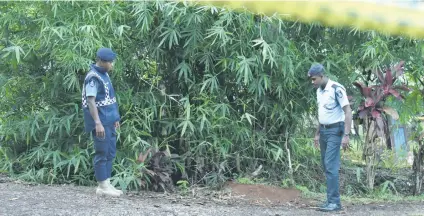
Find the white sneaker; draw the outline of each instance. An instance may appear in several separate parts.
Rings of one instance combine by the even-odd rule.
[[[96,190],[96,194],[99,195],[103,195],[115,197],[119,197],[121,194],[119,192],[115,191],[109,187],[107,181],[101,181],[103,182],[99,182],[99,185]]]
[[[107,179],[106,181],[108,185],[109,188],[117,193],[121,195],[123,194],[123,191],[121,190],[116,189],[112,184],[111,186],[110,179]]]

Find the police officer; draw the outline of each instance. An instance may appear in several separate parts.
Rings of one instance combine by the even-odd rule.
[[[318,117],[319,122],[315,136],[314,143],[316,147],[320,146],[322,164],[325,172],[327,189],[327,199],[325,203],[318,207],[320,211],[337,211],[341,209],[339,189],[340,148],[341,144],[345,150],[349,144],[349,135],[352,119],[352,113],[345,89],[342,85],[329,79],[324,73],[324,67],[320,64],[313,64],[308,72],[308,76],[311,80],[313,85],[317,90]]]
[[[116,55],[110,48],[100,48],[97,52],[96,63],[90,65],[90,69],[85,78],[82,93],[82,104],[84,115],[84,119],[85,131],[92,134],[94,141],[95,156],[93,161],[95,177],[99,185],[96,190],[96,194],[100,195],[119,196],[124,192],[115,188],[110,184],[110,180],[112,169],[112,165],[116,152],[116,141],[117,135],[116,130],[119,126],[120,116],[114,90],[108,72],[111,72]]]

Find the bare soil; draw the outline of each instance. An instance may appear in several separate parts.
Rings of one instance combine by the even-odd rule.
[[[233,196],[243,199],[250,204],[256,204],[266,206],[277,206],[297,204],[303,203],[304,204],[309,203],[301,199],[301,192],[297,190],[293,189],[285,189],[274,186],[262,185],[255,185],[239,184],[231,182],[227,184],[227,188],[232,192]]]
[[[290,189],[284,189],[260,185],[243,185],[231,183],[223,190],[218,192],[200,188],[191,189],[186,195],[155,193],[151,192],[127,193],[119,198],[99,197],[95,196],[95,188],[70,185],[44,185],[15,181],[0,176],[0,215],[17,215],[21,216],[30,215],[137,215],[179,216],[192,215],[200,216],[213,215],[217,216],[226,215],[236,216],[261,215],[269,216],[292,215],[360,215],[369,216],[374,215],[395,216],[406,215],[424,215],[424,203],[407,203],[385,204],[355,205],[351,203],[345,203],[342,211],[335,213],[324,213],[316,211],[315,205],[319,202],[312,200],[302,199],[298,191]]]

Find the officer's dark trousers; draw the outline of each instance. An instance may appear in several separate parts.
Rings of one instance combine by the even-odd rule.
[[[326,178],[327,192],[327,202],[341,205],[340,204],[339,183],[340,154],[340,150],[342,138],[344,133],[344,123],[342,122],[337,126],[329,128],[320,127],[320,143],[321,159],[325,174]]]
[[[111,177],[112,168],[113,160],[116,154],[116,130],[114,125],[104,125],[105,133],[105,138],[100,138],[96,136],[96,130],[93,131],[94,145],[95,154],[93,162],[94,164],[95,177],[97,181],[103,181]]]

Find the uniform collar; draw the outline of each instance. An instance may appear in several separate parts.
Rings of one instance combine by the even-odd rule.
[[[326,91],[330,90],[333,84],[333,81],[329,79],[328,80],[328,81],[325,88],[323,89],[322,90],[320,86],[319,90],[322,92],[322,91]]]
[[[97,66],[98,65],[92,64],[91,63],[91,68],[97,71],[98,72],[102,73],[106,73],[107,71],[105,68]]]

